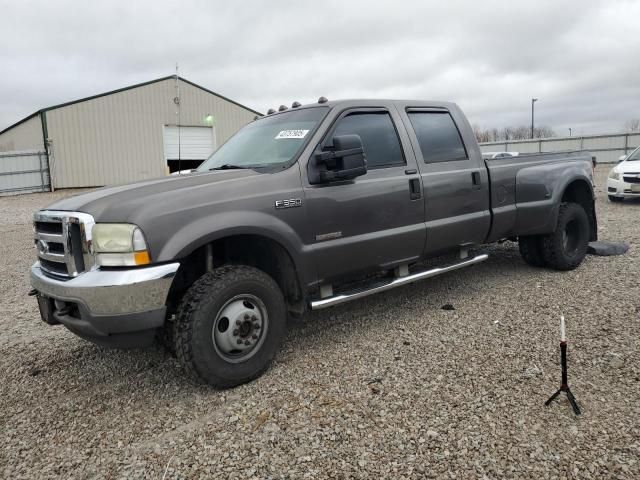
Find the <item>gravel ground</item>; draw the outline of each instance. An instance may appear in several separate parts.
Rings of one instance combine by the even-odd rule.
[[[603,188],[608,168],[604,166],[597,171],[600,238],[631,242],[630,252],[620,257],[589,257],[578,270],[562,273],[531,268],[520,259],[516,245],[509,243],[488,248],[490,259],[483,264],[336,308],[313,313],[290,326],[290,333],[270,372],[255,382],[229,391],[218,391],[186,381],[174,359],[159,348],[123,352],[102,349],[77,338],[63,328],[41,324],[34,299],[28,297],[27,271],[34,258],[31,237],[31,212],[71,192],[0,198],[0,232],[2,311],[0,315],[0,433],[0,474],[6,478],[97,477],[208,478],[443,478],[496,477],[549,478],[640,478],[640,289],[639,284],[640,202],[607,203]],[[562,312],[568,319],[570,383],[584,414],[575,418],[565,398],[545,408],[544,400],[559,387],[558,320]],[[455,310],[440,308],[450,302]]]

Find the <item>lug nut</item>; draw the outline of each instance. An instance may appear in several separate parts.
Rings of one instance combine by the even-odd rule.
[[[244,342],[240,339],[237,339],[237,344],[239,345],[243,343]]]
[[[250,341],[248,340],[247,340],[244,342],[246,346],[249,346],[250,345]]]
[[[258,335],[256,334],[255,333],[252,337],[254,340],[258,338]]]
[[[238,329],[234,329],[233,332],[233,336],[237,336],[239,334],[239,330]]]
[[[239,319],[235,321],[235,324],[238,326],[242,325],[241,324],[241,322]]]
[[[256,321],[258,320],[257,316],[255,315],[254,314],[251,318],[251,320],[255,322]]]
[[[250,317],[249,314],[245,314],[244,317],[245,320],[249,320]]]
[[[259,330],[261,328],[260,324],[256,323],[253,325],[254,329]]]

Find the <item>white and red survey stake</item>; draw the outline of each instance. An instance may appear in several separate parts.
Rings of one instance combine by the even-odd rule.
[[[547,407],[561,392],[565,392],[575,414],[580,416],[581,412],[577,404],[576,400],[569,388],[567,377],[567,348],[565,324],[565,319],[563,315],[560,318],[560,340],[561,362],[561,387],[544,403]]]

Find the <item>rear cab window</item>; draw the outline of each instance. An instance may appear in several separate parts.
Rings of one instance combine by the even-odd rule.
[[[424,162],[428,164],[442,162],[468,160],[468,155],[460,133],[453,119],[448,111],[442,110],[435,110],[429,111],[408,109],[407,113],[418,141]]]

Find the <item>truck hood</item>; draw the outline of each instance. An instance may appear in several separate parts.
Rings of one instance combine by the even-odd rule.
[[[258,177],[262,175],[252,170],[229,170],[225,171],[204,172],[187,175],[174,176],[111,187],[107,187],[63,199],[48,206],[47,210],[77,211],[91,214],[97,222],[126,222],[146,210],[170,210],[176,201],[183,204],[198,191],[198,197],[206,196],[212,201],[217,196],[224,196],[229,184],[243,183],[247,178]]]

